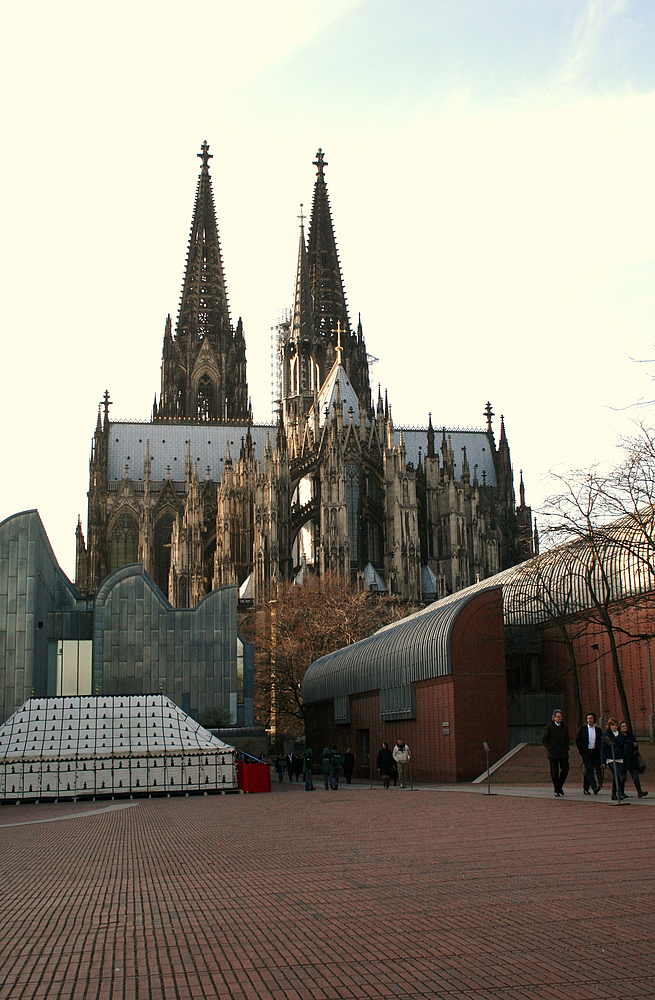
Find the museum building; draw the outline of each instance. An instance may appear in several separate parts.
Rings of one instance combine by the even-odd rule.
[[[654,713],[651,647],[655,631],[655,569],[652,558],[652,513],[650,519],[626,517],[599,531],[592,542],[582,539],[560,546],[435,603],[361,641],[318,659],[307,670],[302,687],[309,746],[351,746],[356,756],[359,777],[367,777],[383,740],[391,746],[400,735],[411,747],[414,780],[450,782],[474,779],[485,767],[484,741],[489,745],[492,764],[520,742],[537,742],[555,707],[562,708],[572,733],[590,710],[605,724],[609,715],[624,718],[622,685],[633,731],[639,737],[653,738]]]
[[[106,576],[94,596],[82,596],[58,565],[39,514],[36,510],[15,514],[0,523],[0,723],[34,697],[164,695],[195,721],[213,726],[253,726],[253,650],[237,630],[237,587],[227,586],[213,590],[193,608],[174,608],[139,562],[124,565]]]

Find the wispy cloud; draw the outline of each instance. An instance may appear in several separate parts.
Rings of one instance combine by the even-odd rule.
[[[595,69],[599,61],[605,61],[607,45],[610,42],[616,56],[616,47],[621,45],[622,27],[623,22],[632,5],[630,0],[589,0],[571,30],[568,45],[562,63],[558,69],[554,82],[563,91],[576,88],[590,76],[595,74]]]

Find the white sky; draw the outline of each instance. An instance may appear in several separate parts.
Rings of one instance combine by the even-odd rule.
[[[1,252],[2,320],[0,517],[38,506],[61,566],[73,575],[75,522],[81,512],[85,531],[90,440],[102,391],[110,389],[113,418],[148,419],[158,380],[164,320],[177,312],[202,139],[211,143],[214,191],[233,321],[243,316],[255,420],[270,419],[270,326],[293,298],[300,203],[311,204],[316,148],[322,147],[351,320],[361,313],[368,350],[379,359],[370,376],[387,388],[396,424],[424,424],[431,410],[435,425],[482,426],[486,399],[505,417],[516,478],[523,467],[528,501],[537,509],[549,491],[548,470],[611,458],[616,438],[640,412],[623,408],[655,393],[649,375],[655,368],[630,360],[655,357],[652,328],[655,257],[655,6],[648,0],[275,0],[95,4],[40,1],[2,8]]]

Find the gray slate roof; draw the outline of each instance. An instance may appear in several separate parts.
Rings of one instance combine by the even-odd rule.
[[[216,482],[222,477],[228,443],[232,460],[238,459],[242,440],[248,432],[248,425],[174,424],[126,422],[111,422],[108,451],[108,479],[120,482],[125,476],[125,466],[128,465],[130,478],[136,481],[142,481],[147,442],[150,441],[151,476],[154,481],[164,481],[167,476],[167,465],[171,467],[171,480],[184,483],[188,442],[191,442],[191,460],[197,461],[199,478],[203,480],[209,466],[211,479]],[[273,447],[275,440],[276,428],[274,424],[257,424],[250,427],[256,458],[263,459],[267,433]]]
[[[122,482],[128,465],[130,480],[137,482],[142,481],[147,442],[150,441],[151,477],[154,482],[166,480],[169,465],[173,482],[184,482],[188,442],[191,442],[191,460],[198,463],[198,475],[204,480],[208,466],[210,478],[217,483],[222,476],[228,444],[233,461],[238,458],[242,440],[248,432],[248,425],[202,424],[175,424],[118,421],[111,422],[108,446],[108,481]],[[478,480],[481,485],[483,469],[486,474],[486,484],[493,487],[497,485],[494,465],[487,435],[483,430],[447,430],[455,455],[457,478],[461,473],[463,454],[461,448],[466,446],[471,478],[476,463]],[[424,460],[427,448],[427,427],[402,429],[407,461],[417,465],[420,447]],[[276,424],[253,424],[250,429],[257,459],[263,460],[267,434],[273,447],[276,434]],[[441,432],[436,430],[435,449],[440,447]],[[395,444],[399,443],[401,427],[395,429]]]

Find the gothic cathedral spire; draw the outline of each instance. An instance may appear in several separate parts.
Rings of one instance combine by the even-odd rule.
[[[326,364],[321,365],[321,375],[324,379],[335,360],[338,332],[340,328],[343,350],[343,364],[357,394],[362,410],[367,413],[371,408],[368,360],[360,323],[356,334],[352,333],[349,318],[324,171],[328,164],[320,147],[314,162],[317,172],[314,188],[307,251],[309,279],[312,300],[315,332],[322,341]]]
[[[350,325],[331,213],[324,173],[324,169],[327,165],[322,149],[319,147],[314,164],[318,169],[314,188],[309,235],[308,258],[311,289],[317,332],[336,344],[338,324],[347,336],[350,332]]]
[[[162,390],[156,418],[221,422],[228,420],[246,420],[248,415],[248,392],[246,378],[245,342],[240,318],[235,331],[231,323],[209,165],[209,145],[205,140],[198,155],[201,161],[188,246],[184,279],[174,339],[168,322],[165,333],[162,360]]]

